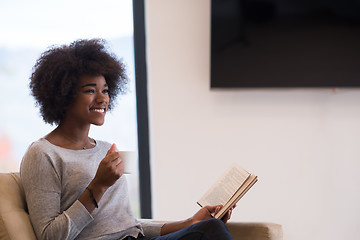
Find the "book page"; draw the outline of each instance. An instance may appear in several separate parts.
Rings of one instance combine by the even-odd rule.
[[[209,190],[197,203],[201,206],[212,205],[210,206],[219,205],[225,205],[243,184],[247,179],[251,175],[235,163],[230,166],[230,167],[212,186]]]

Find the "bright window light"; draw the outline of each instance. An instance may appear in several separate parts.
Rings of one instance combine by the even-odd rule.
[[[111,51],[124,61],[130,81],[128,94],[119,97],[115,109],[107,115],[105,123],[101,128],[92,126],[89,137],[115,143],[120,150],[127,150],[138,151],[134,62],[133,49],[133,31],[132,0],[106,0],[102,1],[86,0],[35,0],[31,1],[21,0],[5,0],[1,2],[0,15],[0,108],[2,112],[0,116],[0,172],[17,172],[23,155],[30,143],[44,136],[56,127],[44,123],[39,113],[39,109],[35,107],[35,102],[29,91],[29,78],[32,72],[32,68],[42,52],[52,45],[68,44],[78,39],[103,38],[107,41]],[[140,215],[139,203],[137,161],[133,167],[136,171],[127,176],[129,184],[130,197],[135,214]]]

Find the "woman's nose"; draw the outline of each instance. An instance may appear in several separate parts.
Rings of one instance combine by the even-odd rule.
[[[96,101],[99,103],[107,103],[109,102],[109,98],[108,94],[105,94],[100,92],[100,93],[97,94]]]

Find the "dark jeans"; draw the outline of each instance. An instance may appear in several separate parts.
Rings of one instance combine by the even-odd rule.
[[[175,232],[162,236],[154,237],[150,238],[146,237],[141,237],[137,240],[233,240],[233,239],[228,230],[225,224],[221,220],[213,219],[204,220],[204,221],[197,223],[185,228]]]

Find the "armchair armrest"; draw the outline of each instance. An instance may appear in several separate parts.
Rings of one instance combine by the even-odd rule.
[[[282,240],[283,238],[283,234],[282,227],[280,224],[272,223],[266,223],[260,222],[256,223],[244,222],[228,222],[227,225],[231,234],[235,240]]]
[[[282,225],[274,223],[256,222],[233,222],[229,221],[226,225],[234,239],[235,240],[283,240],[283,236]],[[156,222],[165,223],[168,222],[163,220],[149,219],[141,219],[141,221],[149,221]]]

